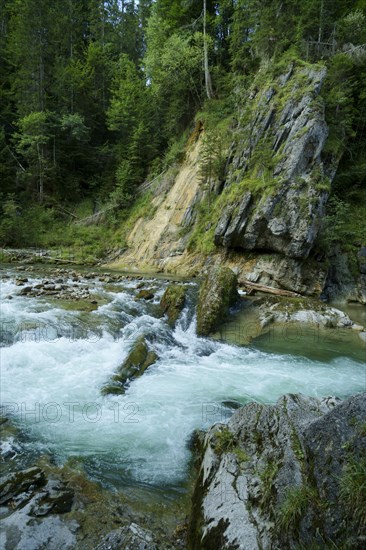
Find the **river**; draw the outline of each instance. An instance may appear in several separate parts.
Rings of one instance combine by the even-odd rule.
[[[193,281],[181,282],[188,287],[188,302],[174,330],[159,314],[159,302],[168,282],[155,277],[135,278],[111,284],[97,278],[74,281],[66,275],[67,283],[81,289],[87,285],[95,305],[89,309],[82,300],[77,306],[48,297],[34,298],[18,294],[27,285],[35,285],[45,278],[45,273],[34,271],[25,274],[29,281],[20,286],[15,284],[16,268],[2,267],[1,272],[1,394],[5,415],[10,415],[23,434],[23,441],[15,443],[15,452],[31,459],[46,453],[59,465],[72,458],[82,461],[90,476],[108,487],[119,488],[133,484],[181,491],[187,478],[191,456],[188,441],[196,428],[207,428],[215,422],[227,420],[232,412],[230,401],[245,403],[251,400],[273,404],[281,394],[299,392],[314,396],[336,395],[343,397],[365,389],[364,349],[347,349],[347,342],[319,338],[316,342],[305,334],[295,342],[293,337],[285,341],[278,336],[272,342],[260,338],[248,346],[241,346],[207,338],[198,338],[195,333],[195,305],[198,285]],[[132,382],[124,396],[102,396],[101,389],[124,359],[136,338],[144,334],[160,358],[142,377]],[[135,299],[140,283],[154,291],[154,299],[150,302]]]

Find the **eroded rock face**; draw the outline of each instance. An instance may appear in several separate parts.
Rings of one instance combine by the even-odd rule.
[[[215,267],[210,270],[203,280],[200,287],[197,311],[197,334],[201,336],[206,336],[216,329],[227,314],[229,307],[233,305],[238,298],[237,285],[237,277],[231,269],[224,267]]]
[[[287,75],[278,78],[276,82],[249,97],[244,107],[244,112],[250,112],[249,121],[239,121],[243,125],[242,138],[235,146],[225,187],[243,186],[242,197],[228,204],[216,228],[215,243],[230,248],[278,252],[290,258],[303,259],[308,257],[318,233],[329,191],[325,182],[329,184],[334,175],[334,166],[325,165],[321,156],[328,133],[322,102],[318,96],[326,74],[325,68],[314,68],[295,70],[291,68]],[[254,176],[258,179],[262,178],[268,180],[262,192],[251,191],[250,181],[246,186],[245,179],[252,180]],[[261,168],[260,158],[265,155],[269,156]],[[271,166],[269,175],[264,172],[264,165]],[[271,190],[271,181],[276,183]]]
[[[191,519],[189,549],[205,550],[219,548],[223,550],[277,550],[309,547],[313,544],[323,545],[331,541],[362,549],[364,542],[365,528],[344,500],[340,491],[343,476],[351,464],[366,464],[366,394],[359,394],[344,401],[334,398],[320,400],[299,395],[285,395],[274,406],[251,403],[238,410],[226,425],[215,425],[207,434],[203,445],[201,466],[193,500],[193,511]]]

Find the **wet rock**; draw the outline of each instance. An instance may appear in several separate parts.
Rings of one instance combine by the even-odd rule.
[[[135,300],[150,300],[154,298],[154,293],[150,290],[145,289],[138,292],[138,293],[135,298]]]
[[[328,307],[321,303],[314,300],[307,301],[282,298],[278,299],[265,298],[253,303],[258,305],[259,320],[263,329],[271,323],[285,324],[286,323],[298,323],[312,325],[317,327],[332,328],[352,328],[355,326],[347,314],[335,308]],[[359,330],[363,330],[361,326]]]
[[[18,277],[15,281],[15,285],[18,286],[22,286],[23,284],[28,282],[28,278],[24,277]]]
[[[330,265],[328,271],[327,278],[324,290],[325,299],[337,301],[357,302],[366,305],[366,266],[363,246],[360,250],[358,256],[354,257],[343,250],[338,246],[334,246],[334,250],[330,251],[329,258]],[[358,271],[356,266],[358,263]]]
[[[171,284],[167,288],[161,300],[160,304],[163,310],[163,312],[167,314],[169,323],[172,326],[174,326],[180,314],[184,307],[185,303],[186,290],[182,285]]]
[[[149,531],[133,523],[129,525],[113,531],[104,537],[103,541],[94,549],[97,550],[158,550],[158,546],[154,543],[153,534]]]
[[[21,290],[19,294],[22,296],[29,294],[32,292],[32,288],[31,286],[27,286],[25,287]]]
[[[44,472],[39,467],[33,467],[28,469],[15,472],[0,479],[0,504],[5,504],[15,499],[19,495],[28,491],[32,491],[35,488],[44,485],[46,480]]]
[[[33,516],[44,516],[50,513],[59,514],[63,514],[71,511],[74,498],[74,491],[71,489],[64,483],[59,480],[49,480],[43,489],[34,500],[30,509],[29,514]]]
[[[150,351],[144,336],[140,336],[133,345],[127,357],[123,363],[118,369],[116,374],[112,377],[111,382],[102,389],[102,394],[122,394],[130,382],[136,378],[144,374],[147,368],[153,364],[158,360],[158,356],[154,351]]]
[[[105,386],[101,389],[101,394],[104,395],[123,395],[125,392],[125,388],[123,384],[117,380],[115,381],[112,379],[111,383]]]
[[[226,401],[222,401],[222,405],[227,408],[233,410],[237,410],[241,408],[242,406],[243,405],[239,402],[235,400],[224,400]]]
[[[213,331],[218,328],[219,324],[223,321],[228,312],[229,308],[235,303],[238,298],[237,283],[237,278],[233,271],[225,267],[217,267],[210,270],[203,280],[200,287],[197,311],[197,334],[201,336],[207,336]]]

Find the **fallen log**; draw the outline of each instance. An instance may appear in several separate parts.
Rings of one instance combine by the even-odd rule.
[[[274,295],[289,297],[301,297],[301,295],[292,291],[284,290],[263,285],[244,280],[239,285],[247,288],[251,291],[258,291]]]

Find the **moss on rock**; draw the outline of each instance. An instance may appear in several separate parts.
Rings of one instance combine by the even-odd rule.
[[[152,290],[143,289],[136,295],[135,300],[150,300],[154,298],[154,294],[152,291]]]
[[[164,313],[166,313],[168,317],[168,321],[171,326],[174,326],[185,304],[186,289],[182,286],[175,284],[170,284],[167,288],[161,300],[160,304],[162,308]]]
[[[233,271],[226,267],[216,267],[208,273],[202,282],[200,288],[197,312],[197,334],[201,336],[206,336],[213,332],[224,319],[228,311],[229,307],[235,303],[238,297],[237,286],[237,278]]]
[[[158,358],[157,354],[149,349],[144,336],[140,336],[133,345],[127,357],[123,363],[118,369],[117,373],[112,378],[110,383],[105,386],[102,390],[102,395],[115,394],[123,394],[129,382],[143,375],[147,368],[156,362]]]

